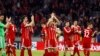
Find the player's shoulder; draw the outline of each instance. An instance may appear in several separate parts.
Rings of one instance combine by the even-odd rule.
[[[71,24],[71,28],[74,28],[76,26],[72,25]]]
[[[84,31],[88,30],[86,29],[88,28],[84,28]]]
[[[62,28],[65,29],[67,27],[65,26]]]
[[[82,28],[78,25],[77,26],[78,28]]]
[[[85,28],[84,31],[92,31],[92,29]]]
[[[60,30],[61,29],[57,27],[56,30]]]
[[[21,23],[21,27],[24,27],[26,25],[23,23]]]

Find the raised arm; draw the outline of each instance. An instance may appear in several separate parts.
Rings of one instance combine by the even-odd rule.
[[[54,18],[56,21],[57,25],[60,25],[60,22],[56,16],[54,16]]]
[[[57,25],[60,25],[60,22],[54,13],[51,14],[52,18],[56,20]]]
[[[64,28],[64,30],[66,33],[70,33],[72,31],[70,30],[66,30],[65,26]]]
[[[32,14],[31,18],[31,22],[25,25],[26,27],[29,26],[35,26],[34,17]]]
[[[47,25],[49,25],[51,21],[52,23],[53,19],[52,17],[48,19]]]
[[[6,28],[8,28],[10,24],[11,18],[10,16],[10,18],[6,17],[6,24],[3,26]]]

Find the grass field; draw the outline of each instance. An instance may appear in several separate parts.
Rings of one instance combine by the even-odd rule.
[[[39,50],[37,51],[32,51],[32,55],[35,56],[43,56],[44,51]],[[91,55],[89,56],[100,56],[100,52],[91,52]],[[16,56],[20,56],[20,50],[17,50],[16,52]],[[63,52],[58,52],[60,53],[59,56],[63,56]],[[25,51],[25,56],[28,56],[27,51]],[[84,56],[82,51],[80,51],[81,55],[82,56]],[[68,56],[70,56],[68,52],[67,55]],[[1,56],[1,52],[0,51],[0,56]],[[75,56],[77,56],[76,54]]]

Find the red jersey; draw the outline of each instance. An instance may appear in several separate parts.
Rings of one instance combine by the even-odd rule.
[[[64,30],[64,39],[70,39],[71,33],[71,28],[69,27],[64,27],[63,32]]]
[[[53,25],[52,27],[48,26],[47,29],[47,39],[51,40],[49,39],[55,39],[56,37],[56,29]]]
[[[93,31],[91,30],[93,29],[85,29],[84,32],[84,38],[90,39],[91,38],[92,38]]]
[[[56,33],[56,27],[54,26],[47,26],[46,29],[47,33],[46,34],[45,47],[48,47],[46,48],[51,47],[49,48],[53,47],[57,47],[58,42],[57,44],[57,40],[56,36],[57,38]]]
[[[7,38],[11,39],[15,39],[16,30],[16,26],[14,24],[10,24],[7,30],[7,34],[6,32],[7,36],[6,34]]]
[[[92,29],[85,29],[84,32],[83,44],[83,48],[90,48],[91,46],[92,35],[93,33]]]
[[[33,28],[31,27],[26,27],[25,24],[22,23],[21,26],[21,34],[22,32],[21,37],[21,43],[22,47],[31,47],[32,43],[31,42],[31,38],[33,30]]]
[[[63,32],[64,30],[64,42],[65,46],[72,47],[71,34],[72,31],[70,27],[64,27]]]
[[[73,24],[72,29],[74,38],[72,39],[75,41],[79,41],[80,39],[80,35],[81,34],[77,33],[81,31],[81,27],[77,25],[78,26],[74,26]]]
[[[34,32],[33,27],[28,27],[29,31],[29,37],[31,40],[32,35]]]
[[[44,40],[45,40],[47,32],[46,27],[42,27],[41,35]]]
[[[29,38],[29,31],[30,33],[29,27],[26,27],[25,24],[24,25],[22,22],[21,27],[22,38]]]

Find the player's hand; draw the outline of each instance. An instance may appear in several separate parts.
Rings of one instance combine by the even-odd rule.
[[[94,33],[97,33],[99,31],[94,31]]]
[[[34,15],[32,15],[31,18],[32,21],[34,21]]]
[[[51,13],[51,18],[55,17],[55,14],[53,13]]]
[[[11,17],[9,17],[8,21],[10,22],[11,21]]]
[[[53,21],[53,18],[51,18],[50,17],[49,22]]]
[[[9,18],[7,16],[6,19],[6,23],[7,23]]]

